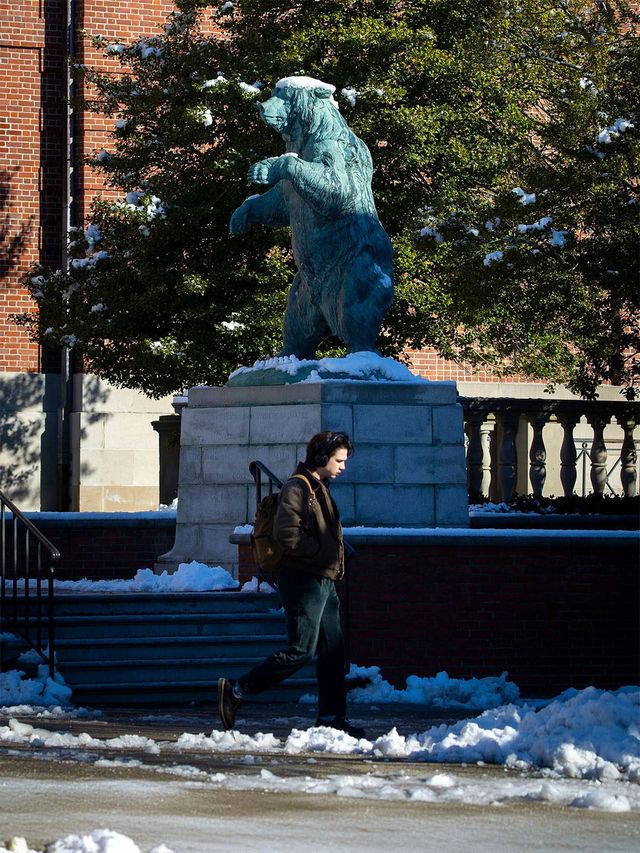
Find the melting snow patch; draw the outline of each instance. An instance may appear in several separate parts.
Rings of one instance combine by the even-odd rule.
[[[181,563],[173,574],[165,571],[158,575],[148,568],[138,570],[133,579],[117,580],[105,580],[93,581],[86,579],[75,581],[55,581],[55,589],[73,592],[105,592],[118,593],[141,592],[175,592],[212,591],[238,588],[239,584],[226,569],[219,566],[214,567],[195,561],[189,563]]]

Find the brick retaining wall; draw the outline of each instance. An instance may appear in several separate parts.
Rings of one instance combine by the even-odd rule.
[[[432,676],[445,669],[451,677],[496,676],[506,670],[525,696],[551,696],[569,687],[616,688],[640,679],[638,540],[632,537],[588,539],[564,536],[557,538],[478,539],[471,536],[455,544],[450,536],[445,544],[431,544],[355,543],[359,554],[349,567],[348,612],[349,658],[360,665],[380,665],[384,677],[397,687],[404,687],[407,675]],[[251,570],[250,548],[241,545],[241,563],[247,576]],[[343,610],[347,592],[342,588]]]
[[[69,513],[64,515],[41,513],[27,513],[39,529],[61,552],[62,560],[55,577],[65,580],[92,579],[121,579],[133,577],[139,568],[152,568],[158,556],[172,549],[175,538],[175,515],[156,513],[135,514],[128,518],[124,515]]]

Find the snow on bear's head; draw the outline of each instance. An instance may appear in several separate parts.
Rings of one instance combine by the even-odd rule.
[[[339,112],[337,103],[332,96],[336,89],[333,85],[305,76],[293,76],[280,79],[274,87],[271,98],[257,105],[262,120],[270,127],[277,131],[292,145],[293,149],[299,149],[311,137],[317,139],[336,136],[346,125]]]

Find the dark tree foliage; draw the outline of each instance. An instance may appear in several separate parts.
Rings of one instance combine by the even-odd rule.
[[[625,2],[509,0],[332,0],[286,3],[275,0],[245,0],[208,7],[182,0],[162,34],[131,45],[102,44],[122,65],[123,77],[82,70],[97,92],[88,108],[119,119],[108,152],[95,156],[94,165],[131,203],[96,201],[91,219],[101,236],[97,243],[81,231],[71,236],[73,260],[69,272],[34,270],[28,280],[40,311],[21,318],[42,341],[76,344],[94,370],[113,382],[159,395],[191,384],[223,382],[234,367],[278,352],[285,293],[292,274],[287,232],[256,228],[242,238],[228,236],[228,216],[250,191],[243,178],[251,162],[280,151],[280,140],[261,125],[251,103],[281,77],[301,73],[333,83],[345,118],[371,149],[375,165],[374,190],[380,217],[395,246],[396,297],[379,344],[385,354],[399,355],[405,347],[435,346],[443,356],[566,385],[588,397],[603,380],[622,385],[632,397],[638,378],[638,106],[640,99],[639,21]],[[204,37],[198,20],[212,13],[222,28],[223,38]]]

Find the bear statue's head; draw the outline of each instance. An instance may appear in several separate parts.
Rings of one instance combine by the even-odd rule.
[[[312,78],[300,76],[282,78],[276,84],[270,99],[257,105],[258,110],[263,121],[283,136],[287,140],[291,140],[295,147],[311,134],[320,135],[335,133],[335,126],[345,124],[339,112],[338,107],[333,98],[334,86]]]

